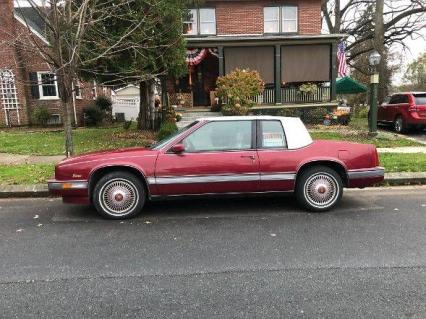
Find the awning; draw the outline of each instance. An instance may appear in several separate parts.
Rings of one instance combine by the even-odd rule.
[[[353,79],[349,77],[344,77],[336,80],[336,93],[339,94],[350,94],[363,93],[367,91],[367,87]]]

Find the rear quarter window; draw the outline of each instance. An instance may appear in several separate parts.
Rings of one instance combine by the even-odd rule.
[[[416,105],[426,105],[426,94],[414,94],[415,101]]]

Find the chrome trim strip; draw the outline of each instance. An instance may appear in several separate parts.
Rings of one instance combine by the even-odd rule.
[[[174,176],[165,176],[154,178],[155,177],[148,178],[148,183],[152,185],[186,184],[205,183],[232,182],[266,181],[293,180],[296,178],[296,173],[272,173],[268,174],[250,173],[245,174],[211,175],[196,175]]]
[[[212,175],[190,176],[166,177],[156,177],[156,185],[179,184],[207,183],[230,182],[232,182],[258,181],[260,177],[258,173],[254,173],[252,174],[246,174],[224,175]]]
[[[348,170],[348,175],[349,179],[354,179],[369,178],[380,177],[384,177],[384,173],[385,171],[383,167],[376,167],[374,168],[353,170]]]
[[[290,180],[295,180],[296,176],[296,173],[272,173],[270,174],[261,174],[260,179],[262,181],[271,181]]]
[[[66,188],[69,189],[88,189],[88,182],[86,181],[78,181],[75,180],[71,181],[49,181],[48,184],[48,189],[51,190],[62,190],[63,188],[63,184],[71,184],[71,188]]]

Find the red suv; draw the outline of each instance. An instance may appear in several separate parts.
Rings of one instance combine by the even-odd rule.
[[[383,103],[378,109],[378,123],[388,124],[392,123],[395,131],[399,133],[403,133],[411,128],[415,128],[419,129],[426,128],[426,92],[410,92],[408,93],[399,93],[393,95],[388,103]]]

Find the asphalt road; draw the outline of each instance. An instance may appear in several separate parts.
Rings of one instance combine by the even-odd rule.
[[[123,222],[101,220],[89,206],[64,206],[58,199],[0,200],[0,318],[277,318],[426,318],[426,187],[360,189],[347,192],[340,207],[333,212],[317,214],[303,212],[295,205],[293,197],[277,198],[251,198],[163,202],[151,203],[140,218]]]

